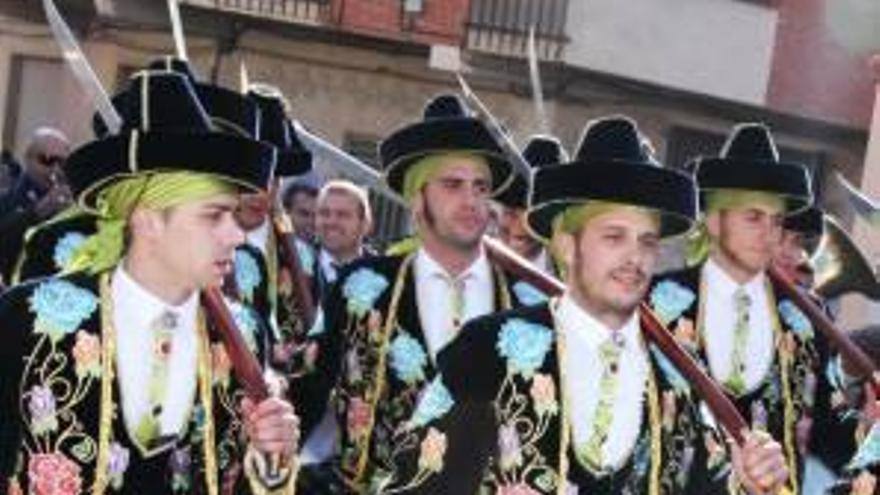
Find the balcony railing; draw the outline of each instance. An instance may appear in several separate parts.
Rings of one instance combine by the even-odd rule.
[[[184,4],[205,8],[210,8],[223,11],[256,17],[288,22],[316,24],[325,22],[329,15],[330,5],[330,0],[179,0]]]
[[[465,45],[469,49],[516,57],[525,57],[528,53],[528,42],[529,30],[534,27],[537,52],[539,58],[545,60],[560,60],[562,51],[568,39],[565,33],[565,26],[568,8],[568,0],[471,0]]]

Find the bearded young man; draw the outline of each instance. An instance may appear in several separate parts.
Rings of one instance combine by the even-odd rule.
[[[817,385],[825,371],[819,351],[825,344],[810,322],[792,301],[782,296],[766,273],[779,249],[786,217],[804,210],[813,201],[809,180],[804,166],[781,161],[768,128],[760,124],[742,124],[735,127],[719,157],[700,158],[695,175],[700,192],[706,233],[707,257],[697,266],[658,277],[652,284],[649,300],[653,309],[673,332],[676,338],[724,388],[753,429],[766,431],[783,445],[790,477],[786,485],[792,492],[799,493],[804,456],[811,423],[829,416],[828,401],[816,401]]]
[[[208,493],[292,494],[299,423],[290,404],[276,397],[254,403],[231,373],[230,358],[198,296],[203,288],[219,285],[232,268],[234,248],[244,237],[233,216],[240,191],[264,188],[275,162],[274,149],[248,138],[216,132],[188,79],[178,73],[142,71],[133,78],[130,90],[139,96],[121,132],[81,146],[67,161],[66,172],[83,208],[99,214],[98,230],[73,254],[72,274],[35,280],[12,289],[0,299],[0,320],[6,340],[0,354],[0,470],[10,493]],[[261,334],[245,334],[251,350],[260,355]]]
[[[573,163],[545,166],[535,174],[527,217],[531,231],[550,244],[563,269],[566,292],[542,304],[499,313],[472,321],[439,356],[440,375],[427,389],[408,425],[421,439],[404,468],[382,486],[381,493],[522,493],[537,494],[726,493],[740,485],[755,493],[771,492],[787,477],[779,446],[763,436],[750,434],[741,453],[735,446],[735,477],[730,474],[723,441],[701,413],[695,393],[658,348],[646,341],[637,314],[658,257],[661,238],[683,234],[691,227],[696,211],[694,183],[686,176],[661,168],[649,153],[633,121],[622,117],[611,117],[589,123]]]
[[[372,479],[392,471],[399,448],[410,441],[401,427],[411,414],[421,388],[436,374],[434,357],[459,331],[463,323],[477,316],[518,305],[511,277],[489,261],[481,245],[488,221],[491,194],[507,184],[511,170],[494,139],[479,121],[466,115],[462,102],[455,96],[442,96],[430,101],[424,113],[424,120],[398,130],[380,144],[380,156],[387,184],[410,202],[420,247],[406,254],[360,260],[345,268],[323,304],[323,319],[311,333],[315,370],[306,382],[291,386],[305,401],[310,400],[319,415],[332,388],[334,392],[333,406],[341,428],[340,457],[337,462],[346,493],[368,491]],[[315,417],[304,415],[305,433]]]

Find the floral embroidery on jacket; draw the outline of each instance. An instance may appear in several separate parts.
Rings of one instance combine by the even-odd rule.
[[[376,301],[390,284],[386,278],[372,270],[365,268],[360,268],[347,277],[342,288],[343,294],[347,301],[347,310],[358,317],[362,317],[372,308]]]
[[[79,232],[72,231],[67,233],[59,239],[55,246],[53,253],[53,262],[57,270],[65,270],[79,247],[86,241],[87,237],[83,234]]]
[[[258,263],[252,254],[242,249],[235,250],[235,258],[234,262],[235,268],[235,276],[236,284],[244,300],[248,302],[252,301],[254,296],[254,292],[261,282],[261,277]]]
[[[400,331],[390,345],[390,365],[397,375],[400,380],[410,385],[417,381],[421,381],[425,379],[425,368],[429,358],[419,342],[408,333],[404,331]]]
[[[693,304],[696,299],[695,293],[689,289],[674,281],[668,280],[663,280],[657,284],[651,292],[650,297],[650,303],[664,324],[668,324],[680,316]]]
[[[76,331],[82,323],[97,309],[98,301],[97,297],[91,292],[63,279],[50,279],[37,286],[30,298],[30,308],[37,316],[34,326],[34,332],[48,334],[55,343],[65,335]]]
[[[507,358],[507,365],[510,372],[522,374],[528,379],[540,367],[550,349],[553,338],[553,332],[545,326],[529,322],[522,319],[514,318],[509,320],[502,325],[497,348],[501,356]]]

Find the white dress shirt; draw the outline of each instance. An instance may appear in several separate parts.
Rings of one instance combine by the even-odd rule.
[[[553,265],[549,256],[546,249],[542,248],[537,255],[533,258],[529,260],[536,267],[542,272],[549,275],[554,276],[555,272]]]
[[[774,355],[773,330],[765,276],[761,273],[742,286],[735,281],[716,263],[710,258],[703,267],[702,274],[705,285],[705,294],[700,295],[705,298],[702,320],[702,328],[709,366],[712,376],[723,384],[731,375],[734,344],[734,328],[736,321],[734,294],[740,287],[744,289],[750,300],[748,321],[749,329],[746,346],[744,379],[747,391],[752,391],[760,384],[769,370]]]
[[[333,255],[329,253],[326,249],[320,247],[319,258],[319,265],[325,280],[329,283],[335,283],[338,276],[338,267],[342,267],[343,263],[339,263]]]
[[[435,358],[438,352],[454,338],[458,331],[453,322],[453,289],[451,280],[455,279],[464,282],[464,302],[462,323],[479,316],[491,313],[494,309],[495,294],[491,267],[485,254],[482,250],[473,263],[456,277],[452,277],[424,248],[419,248],[414,263],[414,273],[417,295],[417,302],[420,319],[430,355]]]
[[[150,404],[148,386],[154,357],[152,324],[167,310],[175,314],[177,322],[173,334],[168,365],[168,382],[159,420],[160,435],[176,435],[183,432],[194,402],[197,368],[197,340],[196,321],[198,297],[196,292],[180,306],[169,306],[133,280],[120,263],[112,276],[111,287],[113,306],[113,323],[117,336],[116,359],[123,417],[128,431],[133,433],[141,419],[150,412]]]
[[[565,339],[566,392],[569,398],[574,446],[586,445],[593,433],[593,421],[600,396],[600,383],[604,370],[599,348],[615,332],[587,312],[567,294],[561,297],[556,314],[556,320]],[[618,364],[618,379],[613,409],[613,418],[607,439],[603,446],[602,459],[606,466],[618,468],[628,460],[639,437],[644,414],[643,407],[644,396],[649,369],[648,355],[643,343],[637,313],[624,326],[616,331],[623,337],[623,347]]]
[[[267,252],[269,235],[269,220],[265,220],[261,225],[245,234],[246,240],[247,243],[259,249],[264,256]]]

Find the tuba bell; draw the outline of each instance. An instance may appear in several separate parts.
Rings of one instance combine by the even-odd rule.
[[[824,231],[818,247],[811,260],[815,274],[815,291],[824,298],[831,299],[853,292],[859,293],[874,301],[880,300],[880,281],[875,267],[837,220],[826,214],[823,218]]]

